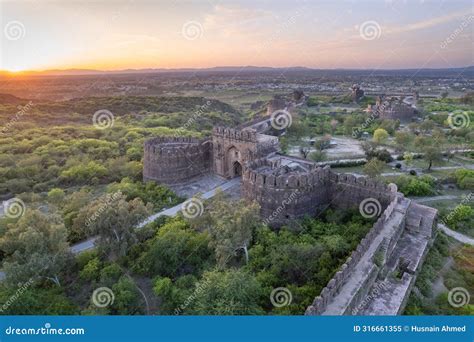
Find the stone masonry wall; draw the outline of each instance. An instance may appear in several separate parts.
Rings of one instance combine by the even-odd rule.
[[[186,137],[157,137],[146,141],[144,145],[144,161],[143,178],[145,182],[151,180],[170,185],[188,181],[194,177],[201,175],[210,171],[212,156],[211,142],[208,140],[202,140]]]
[[[306,215],[310,215],[315,214],[327,205],[328,193],[328,181],[329,169],[318,168],[306,174],[288,174],[277,176],[263,174],[255,169],[264,166],[273,167],[272,162],[264,158],[265,159],[259,159],[249,164],[243,175],[242,186],[242,192],[245,199],[257,201],[261,207],[261,215],[266,223],[273,227],[278,227],[297,218],[301,218]]]
[[[351,254],[322,291],[314,300],[311,306],[307,308],[306,315],[319,315],[323,313],[330,302],[337,295],[339,291],[351,274],[356,265],[372,243],[374,239],[384,227],[385,222],[388,220],[399,200],[398,196],[394,196],[392,200],[383,213]],[[350,304],[346,311],[347,314],[357,306],[375,281],[378,272],[380,268],[374,263],[372,271],[367,272],[365,285],[361,287],[357,293],[354,293]],[[380,245],[375,251],[380,251]],[[387,243],[382,240],[381,245]]]
[[[289,173],[278,176],[268,174],[268,169],[278,168],[280,164],[264,158],[248,163],[243,175],[242,186],[242,193],[244,198],[257,201],[261,208],[261,215],[267,224],[273,227],[278,227],[306,215],[316,215],[329,206],[345,209],[358,207],[362,200],[369,198],[373,198],[380,202],[380,212],[386,208],[395,196],[388,186],[362,177],[360,178],[350,175],[333,173],[329,168],[315,168],[305,173]],[[267,171],[260,171],[265,168]]]

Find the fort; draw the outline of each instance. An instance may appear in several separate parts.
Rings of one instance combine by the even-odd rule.
[[[437,210],[413,202],[398,191],[394,184],[386,185],[364,177],[335,173],[328,167],[319,167],[314,162],[281,154],[278,137],[267,134],[272,128],[269,117],[264,117],[234,128],[214,127],[211,137],[202,140],[183,137],[157,137],[146,141],[144,147],[144,166],[143,177],[145,181],[151,180],[170,185],[188,182],[202,175],[212,173],[224,178],[242,177],[241,196],[250,201],[256,201],[260,206],[260,214],[266,224],[275,229],[285,225],[290,226],[299,219],[307,215],[316,216],[327,208],[342,209],[357,208],[363,216],[377,218],[376,222],[352,253],[306,310],[306,315],[352,315],[356,314],[393,315],[402,313],[420,268],[432,243],[437,228]]]
[[[418,95],[416,92],[413,96],[399,97],[394,96],[390,97],[384,96],[382,95],[377,97],[376,104],[370,107],[369,109],[375,112],[379,113],[380,117],[384,119],[388,119],[404,121],[411,121],[415,117],[418,112],[416,106]]]

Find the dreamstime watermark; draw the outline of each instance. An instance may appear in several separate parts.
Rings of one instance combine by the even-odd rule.
[[[93,215],[87,218],[85,222],[85,226],[88,227],[94,222],[95,222],[100,215],[114,202],[120,198],[121,194],[121,192],[120,191],[111,195],[107,195],[101,206],[95,211]]]
[[[359,31],[359,35],[365,40],[369,41],[374,40],[380,38],[382,31],[381,27],[378,22],[377,22],[373,20],[363,22],[361,25],[356,25],[356,29],[360,30]]]
[[[457,287],[451,289],[448,294],[448,301],[451,306],[455,308],[459,308],[468,304],[469,304],[470,300],[470,295],[467,289],[466,289],[462,287]]]
[[[357,138],[361,135],[363,131],[369,127],[374,121],[380,117],[380,113],[384,111],[386,107],[384,103],[380,103],[382,104],[376,106],[375,110],[373,110],[371,114],[364,122],[360,127],[353,128],[352,132],[352,136],[353,138]]]
[[[469,127],[470,123],[470,118],[469,114],[465,111],[455,111],[457,112],[450,113],[447,120],[450,127],[455,130]]]
[[[294,190],[286,199],[282,201],[281,205],[276,208],[268,217],[263,220],[263,223],[267,225],[274,220],[284,211],[286,207],[290,204],[297,198],[298,194],[298,190]]]
[[[175,315],[179,315],[183,313],[183,312],[191,303],[195,301],[198,296],[211,284],[210,280],[206,279],[206,280],[198,285],[193,292],[184,302],[184,303],[174,310]]]
[[[369,295],[367,295],[363,301],[357,305],[357,307],[352,310],[352,315],[357,315],[359,311],[363,309],[367,304],[375,298],[381,293],[387,289],[388,284],[387,284],[383,281],[375,285]]]
[[[21,39],[25,37],[26,33],[26,31],[25,27],[23,23],[15,20],[16,21],[11,21],[6,24],[4,28],[4,34],[7,39],[12,41],[16,41]]]
[[[199,216],[201,216],[204,211],[204,207],[203,202],[199,199],[194,197],[182,203],[181,207],[181,211],[184,217],[188,218],[189,219],[195,218]]]
[[[189,21],[185,23],[184,23],[182,27],[182,34],[185,39],[190,40],[195,40],[201,38],[203,35],[204,30],[202,24],[197,21]]]
[[[284,287],[279,287],[274,289],[273,289],[270,295],[270,300],[273,306],[277,307],[278,308],[290,305],[292,303],[293,297],[291,292],[288,288]]]
[[[18,111],[15,114],[10,120],[11,121],[7,122],[0,132],[4,134],[14,126],[22,117],[28,113],[28,112],[33,106],[34,105],[32,101],[29,101],[26,105],[17,107]]]
[[[115,119],[113,113],[108,110],[104,109],[103,109],[96,111],[93,115],[92,121],[94,127],[101,130],[113,127]]]
[[[474,15],[470,14],[469,17],[462,21],[460,25],[440,44],[440,49],[444,49],[456,39],[469,25],[474,19]]]
[[[3,212],[6,217],[15,219],[20,217],[23,216],[26,210],[26,206],[24,202],[20,199],[15,197],[15,198],[10,199],[2,202],[3,210]]]
[[[275,110],[271,115],[270,121],[273,128],[277,130],[282,130],[290,127],[292,123],[292,115],[286,110]]]
[[[461,203],[454,208],[450,213],[441,219],[441,222],[446,225],[457,215],[461,207],[462,206],[468,204],[472,199],[474,195],[472,192],[470,193],[462,199]]]
[[[8,309],[14,302],[18,300],[18,299],[28,288],[32,286],[34,282],[32,277],[28,281],[20,285],[16,292],[0,307],[0,313],[2,313]]]
[[[5,334],[8,335],[49,335],[47,336],[56,335],[85,335],[85,328],[52,328],[51,323],[44,323],[44,327],[36,328],[17,328],[10,326],[5,329]]]
[[[361,202],[359,206],[359,211],[361,215],[365,218],[370,218],[377,217],[381,214],[382,210],[382,207],[380,203],[377,199],[373,198],[367,198],[362,201]]]
[[[103,308],[113,304],[114,300],[115,300],[115,296],[113,292],[110,288],[106,287],[101,287],[94,290],[92,296],[92,302],[96,307]]]
[[[211,100],[207,100],[204,105],[201,105],[186,122],[187,123],[183,124],[180,128],[179,127],[175,136],[179,136],[183,133],[201,117],[210,106],[211,106],[212,102]]]

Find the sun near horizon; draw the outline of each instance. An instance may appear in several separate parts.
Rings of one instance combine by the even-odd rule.
[[[220,66],[240,66],[249,65],[275,67],[300,66],[323,69],[349,68],[356,69],[447,68],[474,65],[472,45],[473,6],[469,0],[448,2],[410,1],[380,1],[334,2],[330,1],[262,2],[239,1],[219,4],[166,1],[155,3],[144,1],[103,1],[88,3],[38,0],[34,2],[0,2],[2,35],[0,42],[0,69],[13,74],[47,70],[86,69],[107,71],[129,69],[162,68],[204,68]]]

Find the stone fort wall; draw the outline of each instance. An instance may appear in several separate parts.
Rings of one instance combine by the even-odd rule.
[[[377,199],[381,205],[380,210],[384,210],[394,198],[394,194],[387,185],[370,180],[364,177],[357,177],[350,175],[333,173],[328,167],[322,168],[315,166],[308,172],[300,173],[289,173],[276,176],[271,174],[271,170],[280,167],[280,161],[261,158],[247,164],[242,181],[242,194],[244,198],[258,202],[261,208],[261,215],[268,224],[273,227],[279,227],[306,215],[317,215],[329,206],[342,209],[357,208],[364,199],[371,198]]]
[[[195,177],[201,175],[210,171],[212,158],[212,150],[210,141],[187,137],[157,137],[146,141],[144,145],[144,157],[143,180],[147,182],[151,180],[167,184],[174,184],[186,182]]]
[[[324,313],[327,307],[339,292],[341,288],[351,276],[356,266],[372,244],[376,236],[381,232],[396,206],[399,200],[395,195],[390,203],[366,235],[360,242],[357,247],[346,260],[346,261],[335,274],[333,277],[314,300],[312,304],[306,311],[306,315],[320,315]],[[380,265],[376,264],[375,258],[378,253],[384,253],[382,260],[387,260],[387,255],[392,252],[387,248],[388,241],[384,239],[379,244],[371,256],[372,265],[367,271],[365,275],[365,280],[361,283],[356,292],[352,294],[352,298],[348,304],[343,310],[343,314],[353,314],[353,310],[357,308],[366,296],[376,280],[380,270]],[[404,228],[404,219],[396,229],[401,232]]]
[[[273,227],[278,227],[297,218],[301,218],[306,215],[316,214],[326,206],[328,195],[328,181],[329,169],[315,168],[306,174],[286,174],[277,176],[265,174],[255,169],[262,167],[276,168],[280,166],[279,161],[273,162],[265,158],[261,158],[249,163],[243,175],[242,184],[242,193],[244,197],[249,200],[254,200],[260,204],[261,210],[261,215],[268,224]]]

